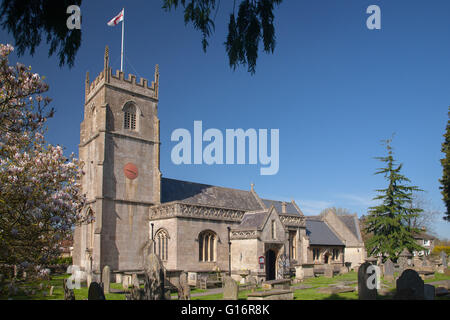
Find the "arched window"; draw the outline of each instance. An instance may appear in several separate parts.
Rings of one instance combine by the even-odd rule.
[[[158,255],[161,260],[166,261],[168,258],[168,244],[169,236],[166,230],[162,229],[160,229],[155,235],[156,254]]]
[[[123,110],[124,114],[124,129],[132,130],[136,130],[137,126],[137,119],[136,114],[137,116],[137,111],[136,106],[132,103],[128,103],[124,108]]]
[[[199,234],[199,261],[208,262],[210,262],[215,261],[216,257],[216,249],[217,237],[215,233],[211,231],[204,231]]]

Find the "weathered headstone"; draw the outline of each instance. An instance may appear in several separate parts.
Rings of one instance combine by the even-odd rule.
[[[122,278],[122,286],[124,289],[128,289],[131,284],[132,284],[131,280],[131,276],[129,275],[123,275]]]
[[[394,279],[394,263],[389,259],[388,258],[384,264],[384,278],[388,281],[393,281]]]
[[[333,278],[333,266],[331,265],[325,265],[324,268],[324,277],[329,278]]]
[[[67,285],[67,281],[69,281],[69,279],[63,279],[63,284],[64,296],[64,300],[75,300],[75,295],[73,289],[69,289]]]
[[[400,254],[398,259],[399,271],[402,272],[409,268],[410,268],[410,263],[412,255],[407,248],[404,248],[402,252]]]
[[[102,287],[96,282],[92,282],[89,287],[88,294],[88,300],[106,300],[105,297]]]
[[[415,268],[421,268],[424,264],[424,263],[419,257],[415,256],[413,259],[413,264]]]
[[[53,295],[54,287],[55,286],[52,286],[50,287],[49,296],[52,296]]]
[[[239,289],[238,285],[234,279],[228,276],[227,275],[224,279],[223,299],[224,300],[238,300],[238,295]]]
[[[374,288],[369,288],[369,285],[368,280],[370,275],[367,273],[367,269],[372,265],[370,262],[365,262],[359,266],[358,273],[358,295],[360,300],[375,300],[377,296],[377,291],[376,287]]]
[[[445,269],[447,266],[447,255],[445,251],[441,251],[440,255],[442,264],[444,267]]]
[[[258,287],[258,279],[254,276],[250,276],[248,280],[249,286],[249,287],[253,293]]]
[[[110,268],[107,264],[103,269],[102,274],[102,281],[103,285],[104,293],[109,293],[110,291],[110,283],[111,275]]]
[[[188,284],[193,286],[197,286],[197,273],[195,272],[188,272]]]
[[[140,284],[139,279],[137,275],[138,274],[133,274],[132,277],[132,284],[133,288],[140,288]]]
[[[190,300],[190,288],[188,279],[188,275],[186,272],[182,272],[179,278],[179,284],[177,288],[178,292],[178,300]]]
[[[401,275],[397,281],[397,285],[396,287],[397,291],[393,299],[402,300],[424,300],[424,282],[416,271],[411,269],[406,269]]]
[[[166,293],[165,286],[165,273],[163,265],[161,261],[157,255],[153,253],[148,254],[144,262],[145,277],[144,278],[144,300],[164,300],[168,297]]]

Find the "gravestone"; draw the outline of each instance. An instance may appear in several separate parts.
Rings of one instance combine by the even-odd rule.
[[[441,251],[440,255],[442,264],[444,267],[445,269],[447,266],[447,255],[445,251]]]
[[[413,264],[415,268],[420,268],[425,265],[425,262],[420,259],[419,257],[415,256],[413,259]]]
[[[88,294],[88,300],[106,300],[105,297],[102,287],[96,282],[92,282],[89,287]]]
[[[49,296],[52,296],[53,295],[54,287],[55,286],[52,286],[50,287]]]
[[[368,279],[370,275],[367,273],[367,269],[372,265],[370,262],[365,262],[359,266],[358,273],[358,292],[359,300],[376,300],[377,295],[377,291],[376,287],[372,289],[368,287]]]
[[[190,288],[188,280],[188,275],[186,272],[182,272],[179,278],[179,283],[177,288],[178,292],[178,300],[190,300]]]
[[[131,277],[130,275],[129,275],[122,275],[122,286],[124,289],[128,289],[131,284],[132,286]]]
[[[394,279],[394,264],[389,258],[384,264],[384,278],[388,281],[393,281]]]
[[[133,288],[140,288],[140,284],[139,279],[137,275],[138,274],[133,274],[132,277],[132,284]]]
[[[411,269],[406,269],[397,280],[397,291],[393,299],[400,300],[424,300],[424,282],[416,271]]]
[[[427,300],[434,300],[435,298],[436,293],[435,288],[433,285],[428,284],[424,284],[424,299]]]
[[[324,277],[329,278],[333,278],[333,266],[331,265],[325,265],[324,268]]]
[[[152,252],[145,257],[144,266],[145,273],[144,280],[144,300],[166,300],[168,296],[165,289],[165,272],[161,261],[157,255]]]
[[[238,294],[239,290],[238,285],[234,279],[228,276],[227,275],[224,279],[223,299],[224,300],[238,300]]]
[[[409,262],[412,256],[412,255],[407,248],[404,248],[402,252],[400,254],[398,259],[399,271],[402,272],[409,268],[410,267]]]
[[[188,284],[193,286],[197,286],[197,273],[195,272],[188,272]]]
[[[73,289],[69,289],[67,285],[67,281],[69,281],[69,279],[63,279],[63,284],[64,296],[64,300],[75,300],[75,297]]]
[[[110,281],[111,277],[110,268],[107,264],[103,269],[102,276],[102,281],[103,285],[104,293],[109,293],[110,291]]]
[[[254,292],[258,286],[258,281],[256,277],[252,276],[251,275],[248,279],[248,285],[252,292]]]

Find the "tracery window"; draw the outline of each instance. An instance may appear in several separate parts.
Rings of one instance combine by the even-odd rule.
[[[156,254],[158,255],[161,260],[166,261],[168,258],[168,246],[169,236],[166,230],[162,229],[160,229],[155,235]]]

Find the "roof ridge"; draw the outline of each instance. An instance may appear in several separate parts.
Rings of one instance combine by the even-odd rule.
[[[247,190],[234,188],[221,186],[214,185],[203,183],[190,181],[177,179],[164,177],[165,178],[161,178],[164,179],[176,181],[182,182],[195,184],[204,186],[213,187],[224,189],[240,191],[249,193],[252,191]]]

